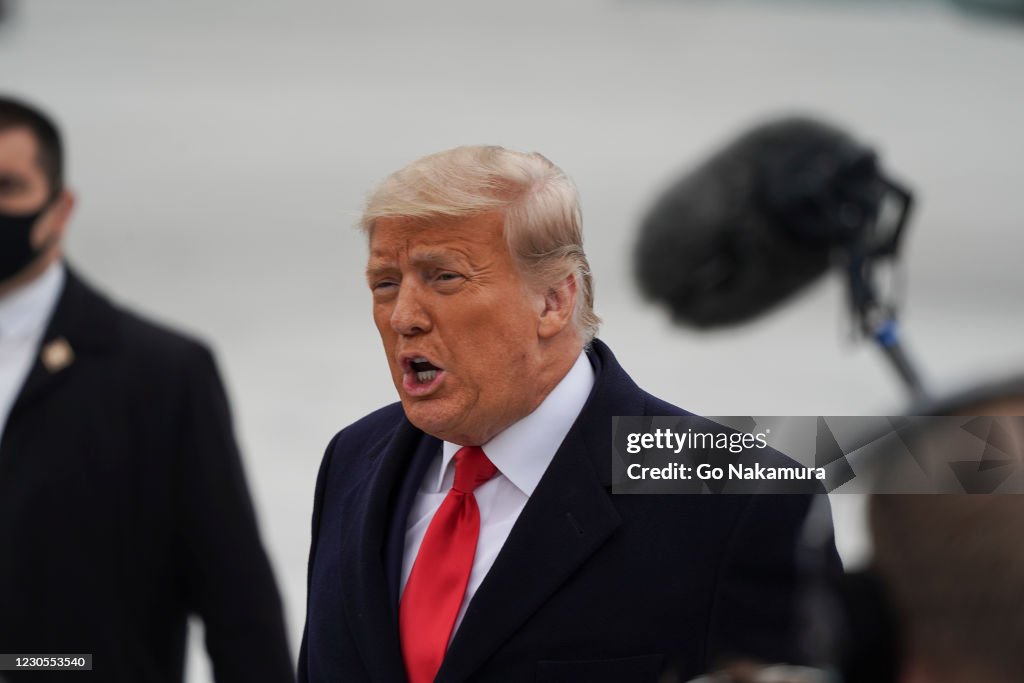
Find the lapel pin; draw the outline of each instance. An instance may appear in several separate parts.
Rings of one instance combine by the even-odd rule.
[[[42,349],[41,358],[43,364],[50,373],[56,373],[72,364],[74,360],[74,351],[66,339],[61,336],[53,341],[46,344]]]

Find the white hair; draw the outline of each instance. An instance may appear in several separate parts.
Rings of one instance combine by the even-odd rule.
[[[361,227],[368,236],[379,218],[412,218],[427,221],[443,218],[464,218],[491,212],[501,212],[504,217],[504,235],[520,270],[533,285],[540,288],[551,287],[572,274],[578,288],[572,323],[586,345],[597,333],[600,322],[593,309],[593,287],[590,269],[583,247],[581,211],[577,191],[571,180],[560,168],[539,153],[521,153],[494,146],[462,146],[423,157],[388,176],[371,194],[361,220]]]

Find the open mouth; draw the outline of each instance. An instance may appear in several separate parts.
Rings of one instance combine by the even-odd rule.
[[[410,395],[420,396],[430,393],[439,386],[443,379],[445,370],[437,366],[424,356],[413,355],[402,358],[403,378],[403,386]]]
[[[417,382],[423,384],[428,383],[436,377],[440,369],[432,364],[425,357],[419,357],[410,361],[410,368]]]

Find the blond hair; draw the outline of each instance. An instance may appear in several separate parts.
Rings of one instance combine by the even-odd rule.
[[[494,146],[462,146],[423,157],[395,172],[382,181],[370,196],[361,220],[361,228],[370,236],[376,221],[381,218],[412,218],[427,221],[446,218],[464,218],[491,212],[500,212],[504,217],[504,236],[520,270],[531,284],[538,288],[550,287],[571,275],[578,286],[573,322],[585,345],[597,334],[600,320],[593,310],[593,288],[591,272],[583,247],[582,220],[577,191],[571,180],[560,168],[539,153],[521,153]]]

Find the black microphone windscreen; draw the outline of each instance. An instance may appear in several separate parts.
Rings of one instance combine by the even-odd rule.
[[[844,237],[833,215],[836,178],[874,174],[874,155],[831,126],[807,118],[790,118],[760,125],[728,145],[668,188],[643,220],[634,254],[634,273],[642,291],[649,298],[667,304],[676,322],[704,328],[744,322],[767,312],[821,276],[830,265],[832,246]]]

